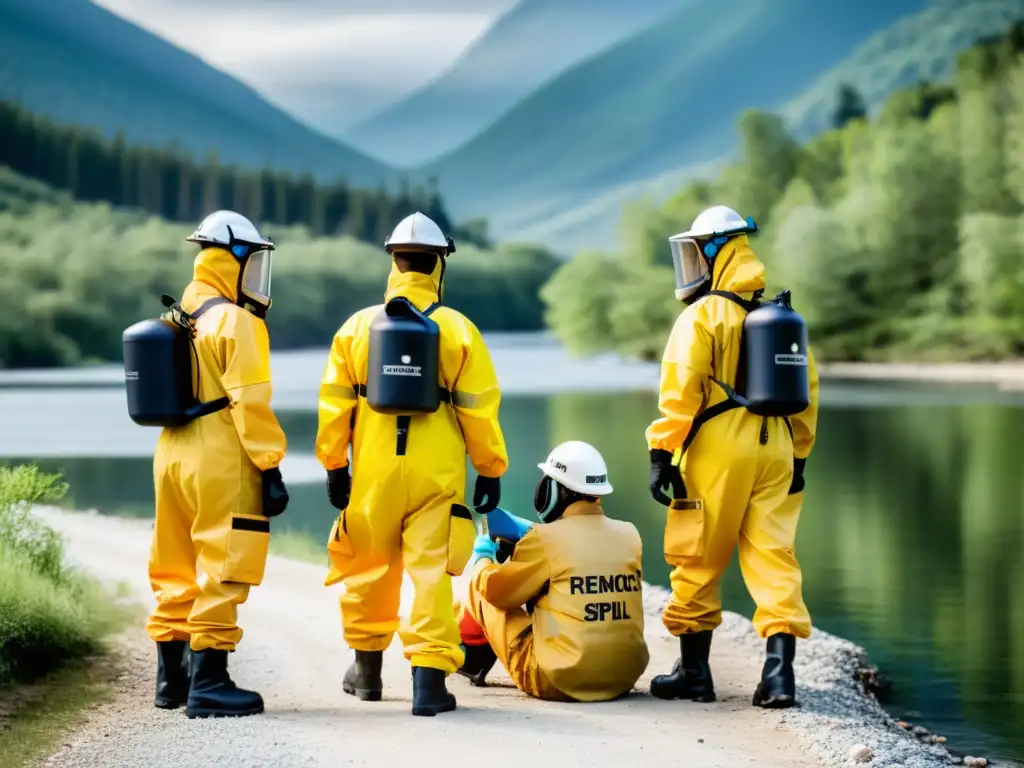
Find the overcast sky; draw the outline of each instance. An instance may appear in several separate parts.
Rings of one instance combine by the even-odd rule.
[[[98,4],[151,31],[251,85],[269,99],[327,132],[336,133],[437,76],[516,0],[92,0]]]

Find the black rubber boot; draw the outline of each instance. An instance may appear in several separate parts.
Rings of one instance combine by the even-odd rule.
[[[791,707],[796,704],[795,677],[793,662],[795,656],[796,638],[790,634],[780,633],[768,637],[766,644],[766,658],[762,673],[762,678],[755,691],[752,705],[765,708],[778,709]]]
[[[709,660],[713,631],[708,630],[680,635],[680,657],[676,662],[670,674],[653,677],[650,690],[652,696],[663,699],[683,699],[707,703],[716,700]]]
[[[230,678],[227,669],[228,651],[207,649],[192,652],[191,677],[191,688],[187,700],[186,714],[189,718],[206,717],[239,717],[257,714],[264,712],[264,701],[259,693],[239,688]]]
[[[187,641],[167,641],[157,643],[157,666],[155,706],[162,709],[176,709],[186,704],[188,698],[190,686],[189,654]]]
[[[434,716],[441,713],[452,711],[456,709],[456,699],[454,695],[447,691],[445,680],[446,676],[444,672],[440,670],[426,667],[413,667],[413,697],[412,714],[418,716]]]
[[[463,666],[458,670],[459,674],[469,679],[471,684],[478,687],[486,687],[485,678],[496,662],[497,656],[489,644],[464,646],[465,658]]]
[[[382,697],[382,679],[381,675],[383,655],[383,651],[363,651],[355,650],[355,660],[346,672],[343,681],[343,689],[345,693],[356,696],[360,701],[380,701]]]

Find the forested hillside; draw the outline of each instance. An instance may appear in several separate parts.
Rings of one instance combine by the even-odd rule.
[[[621,245],[619,222],[624,204],[643,195],[662,203],[686,182],[731,162],[739,145],[734,123],[745,108],[776,111],[802,142],[827,129],[841,83],[853,84],[872,113],[894,92],[923,80],[940,83],[952,75],[958,55],[983,36],[998,34],[1024,15],[1024,0],[948,0],[906,4],[853,2],[813,3],[813,13],[805,14],[794,2],[736,2],[734,14],[714,0],[701,0],[681,9],[675,17],[562,75],[520,103],[484,135],[436,166],[447,205],[457,217],[484,210],[496,237],[509,233],[570,253],[586,247],[611,247]],[[809,48],[804,30],[816,30]]]
[[[69,125],[60,125],[0,101],[0,164],[64,190],[83,201],[106,201],[115,206],[137,208],[173,221],[197,222],[214,209],[227,208],[243,212],[251,218],[277,226],[306,225],[314,235],[344,235],[379,244],[401,218],[419,209],[453,236],[483,244],[484,227],[478,223],[471,230],[455,228],[435,187],[402,187],[398,192],[350,187],[343,179],[331,185],[318,185],[311,174],[296,176],[269,170],[248,171],[222,165],[213,154],[200,164],[183,154],[126,144],[122,135],[108,142],[98,132]]]
[[[1024,354],[1024,36],[1024,24],[1017,23],[1000,38],[981,43],[960,57],[953,86],[921,85],[892,95],[876,119],[865,120],[862,101],[853,89],[844,88],[836,128],[801,147],[777,115],[751,111],[740,119],[741,159],[716,180],[691,183],[663,206],[636,204],[627,220],[628,244],[620,254],[585,253],[560,269],[543,291],[551,327],[578,354],[610,349],[657,359],[681,305],[672,296],[674,280],[666,237],[687,228],[697,213],[709,204],[726,203],[757,219],[763,231],[751,243],[768,267],[769,289],[792,288],[794,305],[809,322],[812,342],[822,359],[847,360],[1000,358]]]
[[[191,276],[196,246],[183,240],[196,223],[174,223],[136,211],[114,209],[107,203],[83,203],[0,166],[0,305],[5,309],[0,323],[0,368],[54,366],[121,360],[121,332],[130,324],[163,311],[158,298],[164,292],[178,297]],[[313,237],[307,227],[285,227],[272,230],[278,246],[274,259],[273,306],[268,317],[273,348],[326,347],[343,320],[356,309],[381,302],[391,262],[380,244],[364,244],[350,237]],[[557,261],[543,249],[522,245],[483,251],[464,244],[450,259],[446,277],[445,302],[463,311],[484,330],[529,331],[543,328],[540,289],[554,271]]]

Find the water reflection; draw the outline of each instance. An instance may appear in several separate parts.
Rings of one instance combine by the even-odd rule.
[[[962,749],[1007,758],[1024,754],[1024,512],[1024,411],[1011,398],[958,397],[861,387],[851,397],[839,397],[847,388],[826,389],[818,445],[809,463],[807,501],[796,547],[805,571],[806,599],[817,625],[865,645],[895,680],[893,710],[922,712],[924,723]],[[647,457],[642,433],[656,406],[652,393],[507,397],[501,415],[513,463],[504,482],[503,506],[528,516],[538,472],[535,466],[558,441],[579,438],[593,443],[605,454],[616,491],[606,502],[610,514],[634,521],[645,538],[645,574],[651,582],[666,583],[668,571],[660,554],[664,511],[647,496]],[[71,485],[71,504],[123,515],[148,516],[152,508],[151,461],[147,458],[47,458],[41,465],[64,470]],[[320,482],[291,485],[293,503],[277,525],[324,538],[334,514]],[[315,431],[315,413],[289,410],[281,415],[293,451],[310,451]],[[735,567],[722,583],[726,607],[750,615],[752,607]]]

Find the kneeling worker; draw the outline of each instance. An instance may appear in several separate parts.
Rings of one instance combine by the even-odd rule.
[[[496,659],[500,659],[519,689],[535,698],[563,701],[606,701],[628,693],[648,665],[649,653],[644,637],[641,537],[634,525],[605,517],[599,498],[612,492],[603,458],[593,446],[575,440],[558,445],[539,468],[544,472],[535,492],[534,506],[543,525],[531,527],[516,544],[509,560],[498,565],[497,544],[488,534],[478,535],[467,602],[460,617],[460,632],[468,653],[460,673],[479,686]]]

